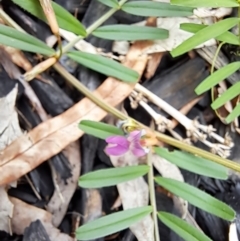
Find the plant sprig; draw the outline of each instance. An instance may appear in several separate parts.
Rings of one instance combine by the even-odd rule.
[[[112,223],[112,216],[107,216],[88,224],[81,226],[77,231],[77,237],[83,240],[87,240],[93,238],[106,235],[120,230],[127,227],[152,212],[152,207],[140,207],[142,208],[131,210],[126,210],[116,214],[114,217],[117,218],[117,223]],[[105,1],[99,0],[112,8],[105,14],[88,28],[86,29],[75,19],[56,5],[54,9],[60,27],[64,26],[68,30],[74,32],[78,31],[79,36],[64,47],[61,52],[56,52],[55,56],[67,53],[77,42],[95,31],[95,35],[105,38],[111,38],[107,33],[99,35],[101,29],[106,31],[106,28],[98,29],[110,16],[120,9],[124,10],[124,5],[128,0],[122,0],[118,2],[115,0],[109,0]],[[240,171],[240,165],[219,157],[210,153],[176,140],[163,134],[151,130],[147,127],[133,120],[142,128],[152,132],[162,141],[176,147],[194,154],[216,162],[233,169]],[[53,67],[73,85],[87,97],[100,107],[122,120],[132,120],[124,114],[95,96],[74,77],[65,70],[60,64],[56,63]],[[172,228],[177,225],[182,228],[176,232],[183,237],[190,241],[187,237],[196,237],[200,241],[210,240],[204,235],[199,233],[199,231],[186,225],[184,221],[168,216],[163,213],[159,213],[159,218]],[[194,194],[195,190],[171,180],[156,178],[155,180],[162,185],[166,185],[172,192],[176,191],[176,184],[186,192],[181,192],[182,197],[188,199]],[[211,201],[211,205],[217,203],[213,213],[220,216],[228,220],[232,220],[235,214],[233,210],[220,202],[208,197]],[[129,174],[128,179],[122,177],[122,172],[116,169],[118,180],[114,179],[115,184],[144,174],[147,170],[143,170],[137,169],[140,173],[133,173],[133,170],[126,170]],[[223,31],[219,30],[215,35],[209,37],[216,37],[223,33],[238,22],[235,20],[226,20],[227,26],[223,24],[216,25],[224,27]],[[151,183],[151,204],[154,206],[153,196],[154,197],[153,173],[149,172],[149,186]],[[195,198],[194,202],[199,201],[197,205],[206,210],[211,212],[211,208]],[[81,178],[85,181],[89,181],[88,188],[91,181],[87,178],[94,179],[94,174],[93,174],[80,178],[79,184],[81,185]],[[23,30],[13,21],[8,19],[12,26],[21,31]],[[20,5],[29,1],[33,3],[35,1],[27,0],[22,1],[12,0]],[[64,21],[65,13],[71,23],[68,27]],[[131,4],[127,4],[125,8],[126,12],[131,12]],[[85,126],[85,132],[92,130],[94,126]],[[188,15],[191,11],[190,8],[185,8],[184,14]],[[84,55],[80,62],[84,65],[87,55]],[[154,209],[154,216],[155,226],[157,225],[156,218],[156,209]],[[42,53],[50,56],[55,54],[51,48],[51,53]],[[111,75],[108,69],[103,74]],[[17,46],[12,46],[22,49],[22,45],[18,44]],[[96,63],[96,58],[92,57],[91,61]],[[118,133],[115,127],[110,130]],[[219,170],[219,176],[225,176]],[[147,35],[146,34],[145,39],[154,35]],[[149,2],[149,10],[150,8],[153,3]],[[197,194],[201,196],[201,192],[198,190]],[[126,81],[129,78],[121,78]],[[208,32],[204,29],[199,31]],[[37,52],[35,47],[30,46]],[[108,178],[115,178],[113,175]],[[159,239],[156,233],[156,240]],[[176,7],[173,7],[174,11],[176,11]],[[98,172],[98,177],[102,174]],[[191,190],[191,195],[187,192]],[[137,80],[138,76],[133,77]],[[102,135],[101,131],[97,134]],[[101,64],[102,59],[98,61]],[[225,213],[220,211],[224,209]],[[70,52],[69,56],[73,57]],[[119,65],[116,69],[121,68]],[[27,9],[26,4],[24,9]],[[42,46],[43,50],[46,47]],[[107,177],[106,171],[104,174]],[[196,40],[195,44],[199,42]],[[157,226],[155,230],[157,233]],[[0,11],[1,16],[2,11]],[[2,15],[6,17],[3,13]],[[25,48],[24,50],[29,50]]]

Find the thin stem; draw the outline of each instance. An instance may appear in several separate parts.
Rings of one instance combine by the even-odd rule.
[[[21,32],[22,32],[26,33],[27,32],[23,29],[12,19],[4,12],[2,8],[0,8],[0,16],[4,21],[6,23],[10,26],[11,26],[17,30]]]
[[[79,41],[82,39],[83,39],[88,36],[96,29],[100,26],[111,16],[117,11],[121,8],[124,3],[128,1],[126,0],[121,0],[119,3],[119,7],[115,9],[113,8],[111,9],[107,12],[95,22],[86,29],[86,36],[79,36],[75,39],[63,47],[62,51],[63,55],[65,53],[71,48]]]
[[[148,177],[148,182],[149,188],[150,202],[153,209],[152,216],[154,224],[154,227],[155,241],[160,241],[160,238],[158,225],[157,210],[156,201],[155,192],[154,177],[152,161],[152,154],[150,150],[147,156],[147,163],[150,169],[149,168]]]
[[[223,44],[225,44],[225,42],[221,42],[218,47],[215,54],[212,62],[211,71],[210,73],[212,74],[214,70],[215,66],[215,63],[220,50]]]

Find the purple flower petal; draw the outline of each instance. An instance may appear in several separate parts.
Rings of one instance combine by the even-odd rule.
[[[115,145],[117,146],[112,146],[108,145],[105,149],[106,154],[110,156],[119,156],[125,154],[128,150],[129,149],[121,146]]]
[[[134,131],[130,133],[128,139],[127,137],[128,141],[133,142],[139,142],[139,141],[141,138],[141,131],[137,130],[135,131]]]
[[[129,146],[129,143],[127,139],[123,136],[111,136],[107,138],[106,137],[106,142],[110,144],[116,144],[124,146]]]
[[[129,149],[130,145],[130,143],[125,137],[121,136],[111,136],[106,139],[106,142],[109,143],[107,147],[105,149],[106,154],[114,156],[117,156],[125,154]]]
[[[135,156],[140,157],[146,155],[146,151],[144,149],[140,144],[141,143],[133,143],[131,149],[132,152]]]

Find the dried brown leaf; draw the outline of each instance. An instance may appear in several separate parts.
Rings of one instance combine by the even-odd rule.
[[[55,227],[58,227],[62,221],[62,220],[65,215],[70,201],[77,187],[78,180],[80,173],[81,162],[80,151],[80,147],[78,142],[73,142],[75,143],[72,143],[63,150],[63,152],[69,161],[70,163],[72,176],[65,181],[66,180],[63,180],[59,177],[57,178],[59,190],[64,200],[64,203],[59,196],[59,192],[55,188],[55,190],[48,204],[47,205],[46,209],[53,215],[52,222]]]
[[[0,116],[0,150],[2,150],[14,140],[20,136],[23,135],[19,126],[17,112],[16,114],[15,107],[15,103],[17,95],[17,87],[15,87],[6,97],[0,98],[0,111],[1,109]]]
[[[15,107],[15,103],[17,95],[17,87],[15,87],[8,95],[0,99],[0,110],[1,108],[0,117],[0,150],[4,149],[5,147],[19,136],[23,134],[22,133],[21,130],[19,126],[17,112],[16,114]],[[4,186],[0,186],[0,230],[3,230],[9,233],[13,233],[12,232],[10,224],[10,218],[12,218],[13,209],[13,205],[9,199],[6,188]]]
[[[2,185],[0,188],[0,224],[0,230],[4,231],[8,233],[11,233],[12,230],[11,229],[10,222],[11,224],[10,218],[12,218],[13,209],[13,205],[9,199],[8,195],[5,188]]]
[[[56,117],[42,123],[27,134],[20,137],[5,149],[1,152],[0,167],[0,172],[3,174],[0,178],[0,185],[12,182],[33,169],[40,164],[54,155],[56,155],[72,142],[76,141],[84,133],[78,128],[78,124],[82,119],[99,121],[105,117],[108,114],[86,97],[64,113]],[[121,82],[109,76],[105,81],[94,93],[98,97],[102,99],[107,103],[113,106],[115,106],[122,102],[131,92],[134,86],[134,85]],[[145,68],[147,61],[147,56],[143,55],[140,56],[141,50],[135,43],[127,56],[124,65],[137,71],[141,76]]]
[[[35,207],[24,202],[16,198],[11,197],[10,200],[14,205],[14,209],[12,221],[12,228],[14,233],[21,235],[24,233],[25,228],[29,226],[33,221],[40,220],[46,230],[46,231],[49,236],[50,240],[65,241],[71,241],[75,240],[68,235],[63,233],[62,233],[56,228],[55,228],[51,222],[52,218],[52,215],[48,212],[42,209]]]
[[[25,56],[22,51],[19,50],[9,46],[1,45],[0,45],[9,55],[13,63],[20,67],[26,71],[28,71],[32,69],[32,65],[31,64]]]

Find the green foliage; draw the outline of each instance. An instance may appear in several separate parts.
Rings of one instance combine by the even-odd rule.
[[[217,38],[215,39],[221,42],[239,46],[240,44],[239,40],[240,38],[227,30],[233,27],[234,25],[239,24],[240,18],[226,18],[228,19],[221,20],[214,24],[209,26],[205,25],[184,23],[180,26],[181,29],[195,34],[192,37],[188,39],[171,52],[173,56],[176,56],[184,53],[212,38]],[[212,75],[208,77],[194,90],[198,94],[202,94],[210,89],[238,70],[239,70],[239,62],[235,62],[227,65],[211,74]],[[181,1],[183,0],[171,0],[171,4],[180,6],[193,7],[240,7],[239,1],[233,0],[218,0],[214,1],[204,0],[200,1],[190,0]],[[214,110],[222,106],[228,101],[239,95],[240,93],[239,85],[237,83],[231,87],[225,92],[216,99],[211,105]],[[232,112],[226,117],[225,122],[230,124],[236,118],[240,115],[240,108],[237,102]]]
[[[201,7],[210,7],[214,8],[223,7],[238,7],[239,5],[238,1],[234,0],[203,0],[199,1],[193,0],[171,0],[171,4],[181,6],[192,7],[196,8]]]
[[[1,44],[13,47],[17,49],[24,50],[30,52],[43,54],[49,56],[54,55],[55,51],[40,40],[26,33],[22,33],[10,27],[8,27],[4,25],[0,25],[0,42]]]
[[[136,223],[148,215],[152,212],[152,207],[150,206],[144,206],[146,207],[141,207],[118,212],[116,213],[105,216],[98,219],[90,222],[78,228],[76,232],[76,238],[79,240],[89,240],[101,237],[123,230]]]
[[[167,226],[172,229],[176,233],[185,240],[188,241],[211,241],[211,239],[209,238],[203,233],[186,222],[179,218],[174,215],[164,212],[159,212],[158,215],[159,219]]]
[[[118,1],[116,0],[97,0],[100,2],[110,7],[114,8],[118,8],[119,6]]]
[[[163,148],[155,147],[154,150],[159,156],[165,158],[165,159],[181,168],[201,175],[220,179],[225,179],[225,181],[228,177],[227,173],[227,169],[223,166],[213,162],[210,162],[207,160],[182,151],[176,151],[169,152],[167,149]]]
[[[132,70],[113,60],[99,55],[76,51],[69,51],[67,55],[72,59],[81,64],[91,69],[106,75],[111,76],[124,81],[127,82],[132,83],[137,82],[137,81],[139,77],[138,73]]]
[[[151,40],[164,39],[168,38],[169,34],[168,31],[169,30],[152,27],[143,26],[139,26],[125,25],[118,24],[116,25],[109,25],[101,27],[100,27],[91,33],[95,36],[106,39],[115,40],[132,40],[130,41],[137,40]]]
[[[199,208],[217,216],[225,220],[232,221],[235,217],[235,211],[230,207],[224,203],[215,198],[208,194],[186,183],[183,183],[173,179],[160,177],[156,177],[155,180],[159,185],[165,188],[171,192],[172,193],[182,198],[190,203],[195,206]]]
[[[240,68],[240,61],[236,62],[231,63],[216,71],[205,79],[204,81],[199,84],[195,90],[196,94],[200,95],[201,94],[209,90],[221,81],[223,80],[235,72]]]
[[[149,172],[149,166],[145,165],[140,165],[138,166],[132,166],[113,168],[104,169],[91,172],[84,175],[79,178],[79,186],[86,188],[95,188],[111,186],[124,182],[129,181],[144,175]]]
[[[86,31],[84,27],[75,17],[62,7],[56,3],[52,1],[52,6],[56,16],[57,21],[59,26],[64,29],[80,35],[82,36],[86,36]],[[46,18],[44,14],[40,4],[38,0],[20,0],[22,1],[17,0],[13,0],[14,3],[18,5],[22,8],[26,10],[33,15],[46,22]]]
[[[59,26],[80,36],[77,41],[91,34],[101,38],[116,40],[147,40],[164,39],[168,38],[168,30],[143,26],[109,25],[97,28],[103,22],[94,23],[87,31],[80,22],[64,9],[52,1],[53,6]],[[129,13],[144,16],[161,16],[165,17],[184,16],[192,15],[194,7],[235,7],[240,5],[234,0],[217,0],[213,1],[205,0],[201,1],[189,0],[172,0],[171,3],[180,6],[176,6],[165,3],[159,3],[151,1],[134,1],[126,3],[122,6],[122,10]],[[152,207],[147,206],[114,213],[83,225],[77,229],[76,235],[79,240],[88,240],[105,236],[124,229],[137,222],[152,212]],[[186,52],[212,38],[216,38],[219,41],[239,45],[239,39],[228,30],[240,22],[238,18],[229,18],[220,21],[210,26],[191,24],[182,24],[181,29],[194,33],[194,36],[187,40],[171,52],[173,56],[177,56]],[[200,208],[215,215],[227,220],[232,220],[236,213],[228,206],[207,194],[185,183],[166,178],[158,177],[155,179],[158,184]],[[128,166],[130,167],[117,168],[97,171],[84,175],[79,178],[79,185],[86,188],[95,188],[112,185],[131,180],[146,174],[149,170],[149,166]],[[76,51],[72,51],[67,53],[69,57],[86,67],[107,75],[132,83],[137,81],[139,77],[138,73],[127,68],[115,61],[101,56]],[[222,179],[226,179],[226,169],[216,164],[186,153],[177,151],[169,152],[165,149],[161,148],[155,148],[156,153],[182,168],[199,174]],[[24,34],[5,26],[0,26],[0,43],[31,52],[39,53],[49,56],[54,55],[55,51],[47,46],[46,44],[28,34]],[[190,240],[209,241],[210,239],[191,226],[180,219],[170,214],[162,212],[157,214],[163,223],[164,223],[185,239]],[[102,123],[84,120],[79,124],[79,128],[85,132],[103,139],[113,135],[124,135],[123,131],[115,127]],[[196,88],[196,93],[201,94],[208,90],[225,78],[238,70],[240,66],[239,61],[225,66],[222,70],[217,71]],[[40,19],[47,21],[38,0],[12,0],[18,5]],[[229,100],[238,95],[236,89],[240,87],[238,83],[229,89],[228,94],[224,94],[212,104],[212,108],[217,108]],[[110,0],[97,0],[100,2],[116,10],[120,8],[124,1]],[[231,114],[227,117],[226,121],[230,123],[240,112],[240,105],[237,105]]]
[[[238,103],[234,109],[227,117],[225,121],[228,123],[230,123],[236,118],[240,115],[240,103]]]
[[[178,17],[189,16],[193,15],[193,8],[182,7],[170,5],[169,3],[156,2],[150,1],[132,1],[124,4],[121,9],[126,12],[134,15],[143,16],[150,17],[148,16],[163,17]]]
[[[84,120],[79,123],[79,128],[86,133],[94,136],[101,139],[105,139],[110,136],[119,135],[123,136],[124,134],[122,130],[116,127],[115,126],[100,122],[92,121],[88,120]]]
[[[188,39],[171,51],[171,55],[174,57],[178,56],[187,52],[191,50],[201,44],[224,33],[225,32],[236,25],[239,21],[239,19],[237,18],[228,18],[223,20],[222,20],[206,27],[200,30],[194,35]]]
[[[228,43],[234,45],[239,45],[239,40],[238,36],[237,36],[232,33],[228,31],[227,31],[222,34],[216,37],[216,40],[226,43]],[[197,33],[200,30],[207,27],[208,25],[199,24],[189,23],[182,23],[184,24],[180,24],[180,29],[193,33]]]
[[[239,95],[240,86],[240,82],[238,82],[236,83],[228,89],[229,90],[225,92],[211,104],[211,107],[214,109],[216,109],[220,107],[226,103],[227,101],[231,100]]]

